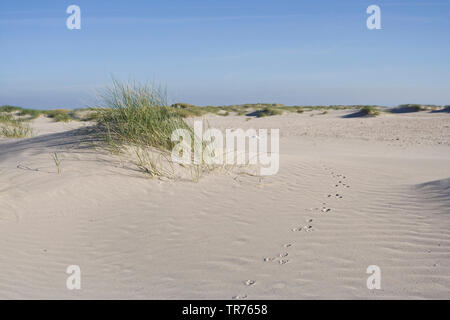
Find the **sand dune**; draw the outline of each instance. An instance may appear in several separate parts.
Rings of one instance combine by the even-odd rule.
[[[327,115],[293,114],[248,120],[241,116],[207,116],[210,126],[220,128],[280,128],[280,170],[277,175],[265,177],[219,173],[207,175],[198,182],[150,180],[128,163],[97,146],[89,125],[76,122],[61,125],[39,117],[33,124],[37,136],[22,140],[0,140],[0,280],[0,298],[88,299],[92,298],[217,299],[295,299],[340,298],[359,299],[450,298],[450,119],[447,113],[424,113],[385,115],[373,118],[345,118],[347,111],[330,111]],[[66,290],[66,267],[74,264],[79,265],[82,273],[82,290]],[[369,290],[366,285],[368,265],[379,265],[382,277],[380,290]],[[56,151],[62,158],[60,175],[50,155]]]
[[[417,185],[417,191],[425,198],[429,200],[433,200],[440,201],[448,203],[450,208],[450,179],[442,179],[428,182]]]

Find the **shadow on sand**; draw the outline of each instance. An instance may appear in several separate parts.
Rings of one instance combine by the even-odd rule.
[[[366,111],[360,110],[353,113],[341,116],[343,117],[341,118],[354,118],[369,117],[373,117],[369,115],[365,112]]]
[[[436,180],[420,184],[415,186],[418,191],[419,191],[421,196],[429,200],[440,201],[444,201],[447,208],[450,204],[450,178],[445,179]],[[449,212],[448,209],[443,212]]]
[[[101,132],[104,131],[98,124],[93,126],[85,127],[57,133],[46,134],[31,138],[0,141],[0,164],[12,159],[14,163],[19,159],[22,152],[30,152],[35,155],[44,154],[50,154],[55,152],[67,154],[82,154],[86,157],[81,158],[77,157],[76,161],[102,163],[109,170],[113,167],[127,170],[121,172],[116,170],[112,173],[107,174],[122,175],[128,177],[147,178],[140,169],[131,163],[125,163],[120,160],[120,166],[118,160],[111,157],[111,153],[106,142],[102,137]],[[24,165],[19,161],[16,168],[27,170],[44,172],[36,168],[32,168]]]
[[[442,109],[438,110],[432,110],[431,113],[450,113],[450,106],[447,106]]]
[[[420,107],[415,107],[408,106],[404,107],[398,107],[389,109],[389,112],[392,113],[396,114],[403,113],[410,113],[424,111],[427,111],[419,108]]]
[[[245,116],[254,117],[259,117],[261,113],[261,110],[256,110],[258,111],[253,111],[245,114]]]
[[[0,143],[0,161],[22,152],[32,150],[36,151],[37,153],[48,148],[65,148],[65,150],[76,150],[91,149],[102,144],[102,142],[98,135],[99,129],[97,126],[86,127],[62,132],[42,135],[35,137],[17,140],[8,140]]]

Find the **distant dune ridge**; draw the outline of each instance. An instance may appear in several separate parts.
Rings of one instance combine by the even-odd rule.
[[[358,110],[337,108],[322,110],[315,109],[258,117],[248,116],[227,110],[228,116],[211,113],[187,119],[187,124],[201,116],[212,127],[222,130],[229,128],[280,128],[280,171],[274,176],[260,177],[233,171],[222,171],[204,174],[197,182],[148,177],[123,155],[112,153],[97,141],[95,118],[63,122],[41,115],[26,122],[34,134],[24,139],[0,137],[0,271],[0,298],[43,298],[84,299],[97,298],[215,299],[290,299],[343,298],[350,299],[449,298],[450,284],[450,166],[450,118],[448,113],[432,110],[398,113],[381,112],[378,116],[349,117]],[[82,276],[82,290],[66,290],[66,267],[80,265]],[[371,265],[380,266],[381,290],[368,290],[366,269]],[[60,159],[60,175],[53,157],[54,152]]]

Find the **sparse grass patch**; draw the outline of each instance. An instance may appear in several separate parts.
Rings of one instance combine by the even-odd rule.
[[[0,113],[7,114],[11,114],[16,113],[17,116],[21,117],[28,116],[28,118],[26,119],[20,119],[23,120],[29,120],[34,119],[40,116],[42,112],[43,111],[31,109],[25,109],[20,107],[14,106],[5,105],[0,107]]]
[[[23,138],[28,137],[32,135],[32,129],[27,125],[18,120],[15,120],[11,113],[0,113],[0,136],[8,138]]]
[[[144,147],[134,147],[136,158],[135,164],[140,171],[148,175],[152,178],[157,177],[163,177],[174,178],[175,174],[175,170],[172,162],[167,153],[156,150],[150,150]]]
[[[432,105],[412,104],[403,104],[389,110],[392,113],[407,113],[411,112],[428,111],[433,111],[437,110],[441,108],[440,106]]]
[[[69,115],[73,120],[80,121],[98,121],[101,115],[100,112],[103,111],[99,108],[95,108],[89,107],[90,108],[75,109],[70,112],[69,111]]]
[[[262,117],[281,114],[284,112],[291,112],[302,113],[306,111],[323,111],[322,114],[326,114],[330,110],[360,109],[365,106],[355,105],[351,105],[347,106],[343,105],[320,106],[286,106],[282,104],[270,103],[240,104],[242,105],[212,106],[201,107],[185,103],[176,103],[171,105],[172,107],[176,108],[181,116],[185,118],[190,117],[201,116],[205,114],[213,114],[226,116],[227,115],[234,114],[239,116],[246,115],[254,115],[258,116],[258,113]]]
[[[399,106],[393,109],[391,109],[391,112],[413,112],[424,111],[425,109],[425,107],[421,105],[417,104],[402,104],[404,105],[399,105]]]
[[[54,119],[55,122],[67,122],[73,120],[78,120],[75,114],[75,109],[74,111],[62,109],[46,110],[29,109],[13,106],[4,105],[0,107],[0,114],[5,113],[15,116],[17,121],[29,121],[37,118],[42,115],[46,116],[46,117]]]
[[[272,116],[276,115],[280,115],[284,112],[283,111],[277,108],[271,107],[266,107],[258,111],[257,115],[258,119],[260,117]]]
[[[365,106],[360,109],[361,115],[366,116],[376,116],[380,115],[380,111],[377,107],[373,106]]]
[[[68,122],[75,119],[71,116],[71,111],[63,109],[57,109],[53,110],[43,111],[43,114],[50,118],[51,118],[56,122]]]
[[[2,105],[4,106],[0,106],[0,113],[4,112],[9,113],[16,112],[14,111],[19,111],[24,110],[20,107],[7,105]]]
[[[24,138],[28,137],[32,135],[32,129],[26,125],[21,124],[16,126],[0,125],[0,136],[2,136],[8,138]]]
[[[39,110],[31,109],[23,109],[19,111],[17,115],[21,117],[28,117],[25,119],[21,119],[27,121],[35,119],[39,117],[43,112]]]
[[[13,118],[12,114],[8,113],[0,113],[0,123],[6,124],[10,124],[16,121]]]
[[[233,113],[240,116],[244,115],[248,113],[251,106],[247,105],[235,105],[231,106],[224,106],[220,108],[225,111],[223,112],[227,115]]]
[[[202,116],[204,113],[206,113],[199,109],[200,107],[196,108],[182,109],[176,109],[176,111],[175,111],[180,117],[184,118]]]
[[[61,173],[61,166],[60,168],[61,161],[59,157],[57,152],[54,152],[52,155],[52,159],[53,159],[57,168],[58,175],[59,174]]]
[[[208,112],[205,108],[193,105],[186,103],[176,103],[171,105],[171,106],[180,117],[184,118],[200,116]]]

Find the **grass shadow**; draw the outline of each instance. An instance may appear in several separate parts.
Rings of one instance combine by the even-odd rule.
[[[18,140],[8,140],[0,142],[0,161],[8,157],[9,158],[18,153],[29,150],[34,150],[37,154],[42,150],[56,148],[61,148],[63,147],[67,150],[79,150],[92,148],[96,146],[99,146],[103,143],[98,134],[98,126],[88,126],[90,127],[85,127],[57,133],[46,134],[34,137]]]
[[[368,114],[361,110],[358,111],[350,114],[344,115],[343,114],[342,118],[354,118],[367,117],[368,115]]]
[[[410,113],[424,111],[428,111],[432,112],[437,110],[441,107],[435,105],[431,105],[411,104],[402,104],[404,105],[400,105],[397,107],[389,109],[389,112],[392,113],[396,114],[403,113]]]
[[[436,110],[432,110],[431,113],[450,113],[450,106],[446,106],[442,109]]]
[[[374,106],[364,106],[364,107],[357,111],[353,113],[342,116],[342,118],[352,118],[371,117],[375,117],[381,114],[379,113],[381,112],[379,108]]]

